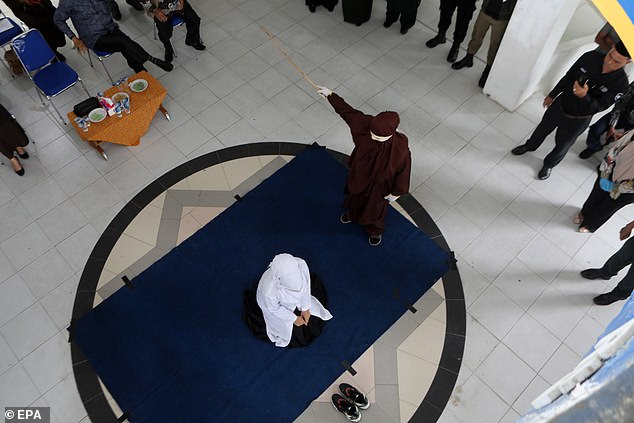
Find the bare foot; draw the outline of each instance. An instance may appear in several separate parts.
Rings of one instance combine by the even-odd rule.
[[[18,147],[20,146],[16,147],[16,150],[18,154],[23,154],[25,153],[25,149],[22,147]]]
[[[586,227],[584,226],[580,227],[579,226],[578,232],[583,233],[588,233],[592,232]]]
[[[581,212],[577,213],[573,220],[574,225],[575,224],[579,224],[583,221],[583,217],[581,213],[579,213]]]

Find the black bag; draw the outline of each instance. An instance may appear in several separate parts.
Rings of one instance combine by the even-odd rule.
[[[78,117],[85,117],[94,109],[101,107],[100,103],[96,97],[89,97],[89,98],[79,103],[74,106],[73,111]]]

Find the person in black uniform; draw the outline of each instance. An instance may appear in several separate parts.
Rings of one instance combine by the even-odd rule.
[[[421,0],[387,0],[386,19],[383,26],[387,28],[389,27],[400,18],[401,27],[399,32],[402,34],[406,34],[411,27],[415,24],[418,7],[420,4]]]
[[[605,115],[592,125],[590,126],[586,141],[587,148],[582,151],[579,155],[580,158],[587,159],[603,148],[603,146],[621,138],[625,133],[634,128],[634,82],[632,82],[626,94],[617,100],[611,113]],[[602,140],[604,133],[605,137]]]
[[[606,109],[622,96],[628,87],[627,76],[622,68],[631,61],[629,53],[622,42],[619,42],[606,54],[593,50],[582,55],[560,80],[544,100],[543,104],[547,109],[541,121],[525,144],[519,145],[512,150],[512,154],[521,155],[529,151],[535,151],[552,131],[556,129],[555,147],[544,159],[544,164],[538,174],[538,179],[545,180],[550,176],[552,168],[560,162],[577,138],[588,126],[594,114]]]
[[[426,47],[433,48],[440,44],[446,43],[446,33],[451,24],[453,14],[457,9],[457,13],[452,46],[447,57],[447,61],[451,63],[456,61],[460,46],[465,39],[470,21],[476,8],[476,0],[440,0],[440,16],[438,26],[438,34],[434,37],[426,42]]]

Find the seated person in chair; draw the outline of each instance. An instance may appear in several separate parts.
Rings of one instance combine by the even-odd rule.
[[[120,52],[127,61],[128,65],[137,73],[145,70],[144,63],[149,61],[164,70],[169,71],[173,70],[173,65],[151,55],[137,43],[120,30],[118,26],[113,20],[111,14],[111,7],[114,0],[60,0],[58,7],[54,15],[54,21],[58,28],[71,39],[77,49],[81,52],[86,52],[88,47],[94,50],[111,53]],[[79,35],[74,33],[66,22],[70,18]]]
[[[200,36],[200,19],[187,0],[150,0],[151,4],[147,14],[153,17],[157,28],[158,36],[165,48],[165,61],[169,63],[173,61],[174,53],[170,40],[173,32],[172,16],[177,15],[182,18],[185,23],[187,32],[185,40],[185,44],[199,51],[205,50],[205,46],[202,42]]]
[[[314,274],[310,275],[307,263],[302,259],[285,253],[276,255],[262,276],[257,287],[256,299],[257,303],[253,301],[253,291],[245,291],[245,320],[250,329],[261,339],[268,339],[279,347],[301,347],[309,345],[321,332],[325,320],[330,320],[332,316],[326,308],[327,304],[326,293],[319,279]]]

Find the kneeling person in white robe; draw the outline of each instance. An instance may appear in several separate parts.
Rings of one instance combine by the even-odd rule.
[[[332,318],[331,314],[318,299],[311,295],[311,276],[307,264],[303,259],[284,253],[276,256],[262,276],[259,282],[256,295],[257,303],[262,311],[266,326],[266,331],[269,339],[278,347],[295,346],[305,346],[318,336],[324,321]]]

